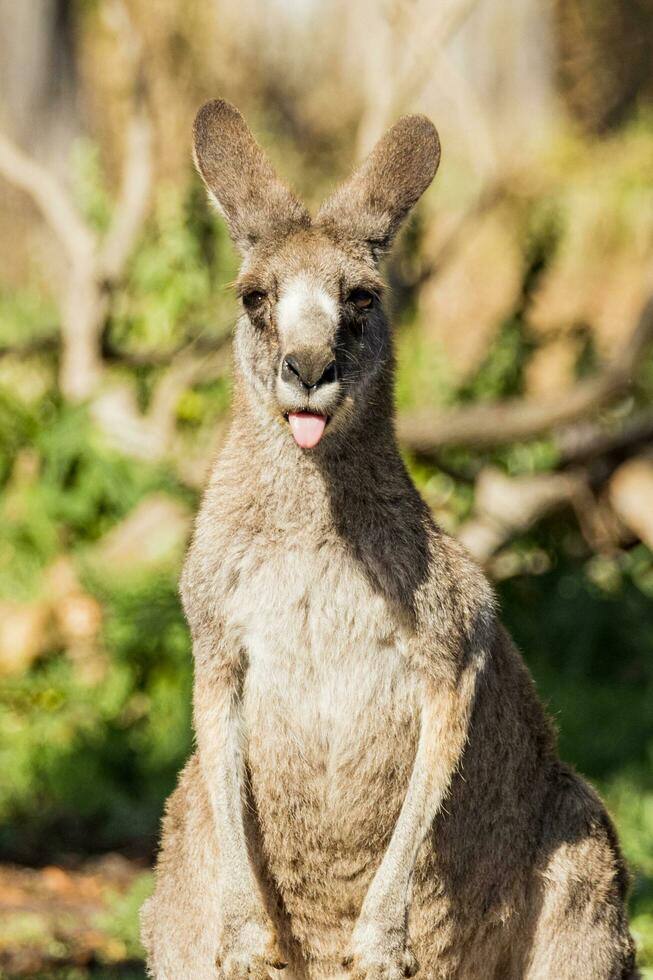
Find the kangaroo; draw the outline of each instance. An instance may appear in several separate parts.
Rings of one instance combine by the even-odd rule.
[[[182,577],[181,594],[193,638],[195,750],[167,804],[154,893],[143,908],[142,925],[150,975],[158,980],[327,980],[390,980],[417,975],[430,980],[613,980],[638,977],[625,911],[626,872],[612,824],[596,794],[558,758],[554,736],[525,666],[498,618],[493,593],[484,576],[459,545],[436,525],[402,464],[393,429],[393,342],[383,307],[384,284],[378,268],[401,223],[434,177],[441,156],[436,129],[424,116],[403,116],[313,218],[276,175],[236,108],[215,100],[199,110],[194,129],[195,163],[244,260],[236,285],[243,307],[235,332],[233,421],[204,495]]]

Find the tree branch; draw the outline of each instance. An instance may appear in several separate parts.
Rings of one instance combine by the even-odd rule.
[[[153,131],[151,120],[147,110],[144,65],[144,52],[142,39],[133,24],[126,5],[120,0],[112,0],[105,9],[107,19],[130,63],[130,89],[131,115],[126,136],[121,186],[111,223],[103,243],[100,256],[101,271],[107,281],[113,282],[121,275],[125,264],[133,248],[147,213],[152,189],[153,169],[152,153]]]
[[[413,4],[405,13],[412,22],[410,40],[398,27],[398,23],[390,24],[391,43],[393,50],[386,52],[387,58],[373,47],[376,56],[373,67],[369,64],[374,80],[374,97],[369,99],[359,122],[356,143],[356,156],[359,161],[363,159],[388,123],[407,108],[420,93],[431,76],[437,55],[461,26],[477,4],[479,0],[449,0],[438,4],[431,3]],[[400,12],[396,9],[385,16],[389,20]]]
[[[453,411],[437,415],[421,413],[407,413],[399,418],[397,426],[398,438],[402,445],[418,454],[431,456],[444,447],[461,446],[473,448],[488,448],[516,441],[528,440],[583,417],[629,389],[633,381],[633,374],[642,352],[653,338],[653,296],[643,308],[637,327],[619,356],[594,377],[580,383],[555,399],[539,400],[517,399],[491,403],[478,403]]]
[[[640,449],[653,441],[653,412],[644,411],[627,420],[620,429],[608,429],[595,424],[582,424],[565,429],[555,435],[555,443],[558,450],[560,465],[565,466],[571,463],[587,462],[601,457],[629,455],[632,451]]]
[[[510,478],[494,467],[488,467],[481,472],[476,484],[475,514],[459,528],[457,536],[462,543],[479,562],[485,563],[514,536],[528,529],[537,521],[561,506],[572,503],[577,496],[587,488],[584,479],[580,473],[551,473]]]
[[[230,333],[210,340],[199,338],[187,344],[172,358],[169,354],[167,369],[161,373],[153,389],[147,413],[139,411],[133,384],[119,384],[109,387],[94,400],[92,410],[95,421],[111,441],[118,444],[122,453],[135,458],[155,460],[169,455],[174,448],[176,431],[175,426],[177,405],[183,392],[194,385],[221,376],[227,369]]]
[[[102,359],[108,363],[113,363],[132,368],[153,368],[167,366],[191,346],[197,355],[205,355],[222,351],[226,348],[231,338],[230,332],[220,336],[212,337],[201,335],[192,340],[187,340],[171,351],[148,350],[141,352],[134,352],[122,350],[113,346],[110,341],[104,341],[101,353]],[[37,337],[24,343],[0,345],[0,358],[7,357],[25,358],[35,355],[57,353],[61,347],[61,334],[53,332],[41,337]]]
[[[646,543],[649,547],[653,547],[653,509],[650,504],[653,497],[653,457],[641,456],[630,460],[619,467],[612,477],[609,487],[610,502],[620,521],[638,538]]]
[[[72,263],[77,264],[92,257],[97,246],[97,237],[88,226],[72,201],[68,193],[56,178],[43,166],[16,146],[6,135],[0,132],[0,173],[4,178],[29,195],[65,249]]]
[[[417,25],[414,34],[415,45],[411,57],[404,60],[404,70],[395,81],[395,88],[391,110],[391,115],[405,111],[405,107],[417,96],[429,77],[433,66],[435,53],[441,50],[447,42],[460,28],[477,4],[479,0],[450,0],[449,5],[428,5],[431,16],[424,19],[425,11],[417,11]]]
[[[60,336],[51,334],[42,337],[38,337],[21,344],[6,344],[0,346],[0,358],[5,357],[16,357],[21,359],[35,355],[47,353],[53,353],[59,350],[61,343]]]
[[[177,405],[181,396],[187,389],[200,382],[210,380],[220,374],[225,366],[225,359],[219,351],[209,354],[199,355],[189,346],[188,350],[179,355],[158,383],[152,395],[146,418],[148,424],[162,448],[162,452],[167,450],[172,443]]]
[[[122,184],[112,221],[102,246],[99,261],[102,274],[106,281],[112,283],[119,278],[135,244],[147,213],[151,194],[152,178],[152,126],[147,116],[140,107],[130,123],[126,141],[125,159]]]

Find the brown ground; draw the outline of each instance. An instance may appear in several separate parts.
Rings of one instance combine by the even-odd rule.
[[[0,977],[82,977],[97,970],[104,976],[124,975],[125,970],[130,977],[143,976],[137,937],[137,910],[149,886],[149,876],[145,868],[114,853],[70,869],[52,865],[39,870],[0,864]]]

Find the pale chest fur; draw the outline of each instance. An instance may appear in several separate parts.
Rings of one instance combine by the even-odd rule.
[[[239,561],[238,583],[232,590],[224,610],[232,628],[236,629],[247,659],[243,693],[243,732],[256,807],[267,853],[274,855],[272,871],[281,883],[314,870],[317,861],[331,877],[353,880],[371,870],[376,850],[392,831],[406,788],[416,750],[418,685],[405,657],[406,627],[398,622],[389,604],[373,588],[337,541],[309,550],[282,542],[276,547],[249,547]],[[346,842],[341,829],[347,825]]]

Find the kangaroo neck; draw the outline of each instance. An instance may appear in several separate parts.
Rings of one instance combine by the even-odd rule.
[[[352,421],[345,430],[326,434],[316,449],[302,450],[295,443],[284,419],[266,419],[241,397],[237,399],[228,443],[238,458],[237,472],[243,485],[257,488],[256,492],[265,500],[265,518],[271,525],[317,530],[333,523],[369,522],[379,500],[415,494],[397,449],[392,416],[387,398],[370,399],[361,415]]]

